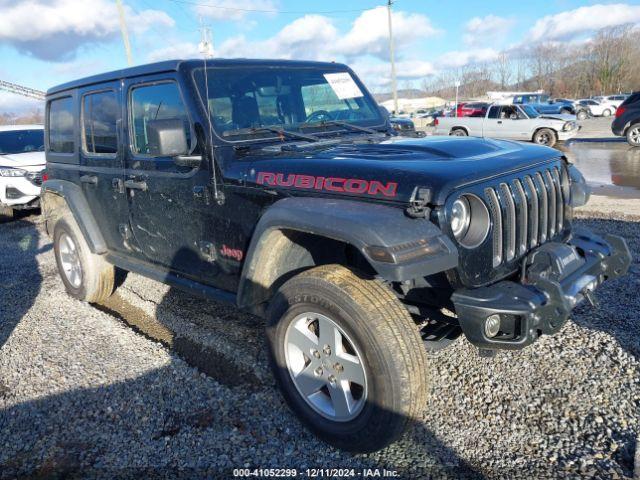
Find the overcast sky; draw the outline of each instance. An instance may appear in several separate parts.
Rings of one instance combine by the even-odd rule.
[[[385,1],[359,0],[124,0],[135,64],[141,64],[164,59],[198,57],[199,28],[201,20],[212,29],[216,56],[335,60],[349,63],[373,91],[387,90],[389,77],[386,9],[380,6]],[[548,40],[564,42],[584,41],[599,28],[627,23],[640,24],[640,2],[615,3],[568,0],[477,0],[470,1],[396,0],[394,7],[394,30],[400,83],[420,79],[443,68],[494,59],[501,50]],[[127,66],[121,39],[115,0],[0,0],[0,78],[42,90],[71,79]],[[21,110],[35,105],[22,97],[0,93],[0,112]]]

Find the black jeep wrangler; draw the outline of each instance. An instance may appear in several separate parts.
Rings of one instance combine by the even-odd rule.
[[[624,240],[611,234],[604,238],[572,227],[572,210],[589,198],[583,177],[557,150],[522,143],[473,138],[399,139],[365,87],[348,67],[336,63],[236,60],[194,60],[163,62],[90,77],[49,89],[46,102],[46,149],[48,178],[43,187],[43,207],[60,274],[69,294],[86,302],[100,302],[113,293],[116,269],[132,271],[265,317],[273,373],[290,407],[319,437],[351,452],[379,449],[399,436],[426,405],[428,351],[445,347],[462,334],[485,355],[500,349],[520,349],[562,328],[576,304],[588,300],[599,283],[626,273],[631,257]]]

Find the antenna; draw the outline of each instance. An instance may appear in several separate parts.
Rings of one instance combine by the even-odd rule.
[[[204,25],[202,17],[200,17],[200,24],[201,40],[199,44],[199,50],[203,57],[205,92],[205,112],[207,117],[210,145],[210,153],[212,165],[212,179],[214,194],[214,200],[221,206],[225,201],[223,192],[218,190],[216,164],[214,153],[213,138],[213,128],[210,110],[207,59],[213,57],[213,44],[211,38],[211,31],[209,27]]]
[[[394,109],[396,116],[398,113],[398,97],[397,90],[396,73],[395,64],[394,45],[392,23],[392,10],[393,0],[388,0],[387,5],[388,20],[389,40],[389,47],[391,70],[391,77],[392,89],[394,104]]]
[[[130,44],[127,29],[124,10],[122,0],[116,0],[117,10],[118,8],[119,19],[122,37],[126,54],[127,62],[128,66],[131,66],[133,64]]]

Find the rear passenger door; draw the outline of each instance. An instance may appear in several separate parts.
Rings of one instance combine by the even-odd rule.
[[[94,87],[86,88],[80,91],[80,131],[81,139],[80,158],[80,185],[102,232],[109,249],[116,252],[128,251],[130,247],[127,243],[126,232],[128,228],[128,206],[123,186],[124,174],[122,135],[122,116],[121,89],[119,81]]]

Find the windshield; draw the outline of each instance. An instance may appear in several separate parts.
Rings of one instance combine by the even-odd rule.
[[[208,93],[208,105],[214,128],[219,136],[232,140],[260,137],[274,137],[274,133],[267,130],[258,130],[263,127],[275,127],[288,130],[306,130],[316,133],[312,127],[324,130],[330,122],[335,121],[330,131],[349,130],[337,124],[346,122],[362,126],[380,125],[384,122],[376,103],[363,89],[357,80],[347,71],[299,67],[265,67],[235,68],[213,67],[207,69]],[[199,69],[194,74],[198,85],[204,85],[204,69]],[[204,99],[207,92],[203,89],[201,93]]]
[[[535,118],[539,116],[539,113],[536,109],[529,105],[522,105],[521,107],[524,112],[526,113],[529,118]]]
[[[31,130],[15,130],[3,132],[0,132],[0,155],[5,154],[17,154],[38,151],[44,151],[44,131],[41,129],[33,129]]]

